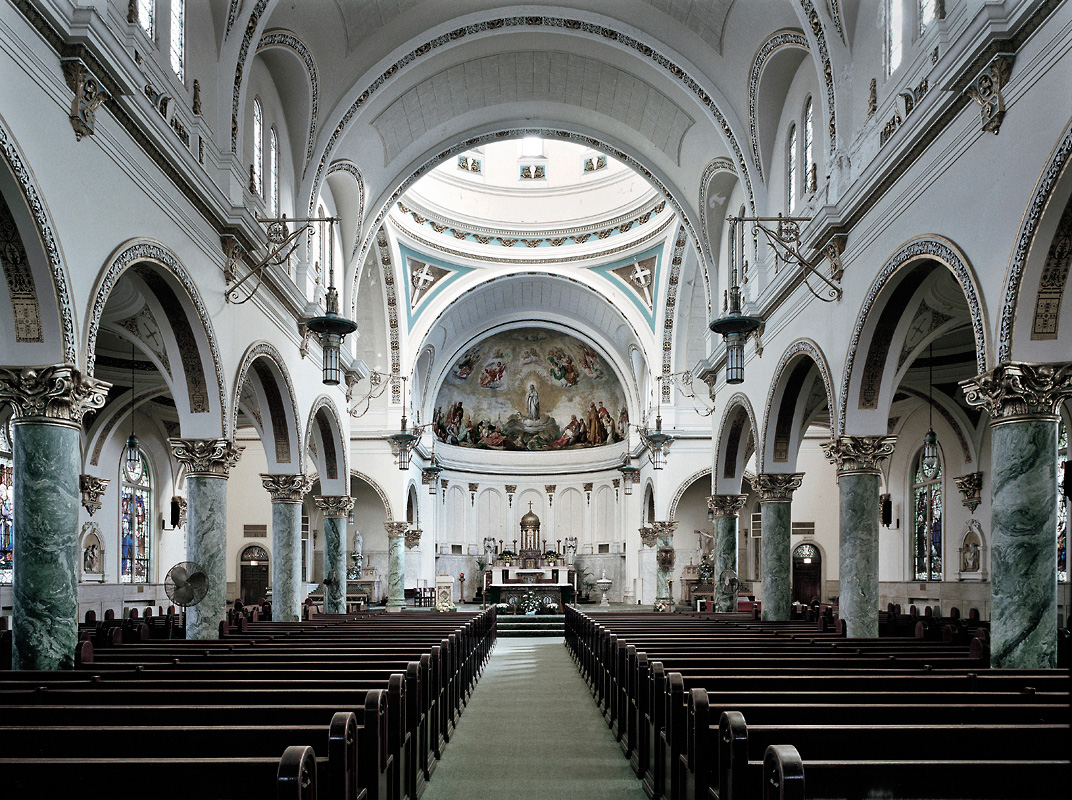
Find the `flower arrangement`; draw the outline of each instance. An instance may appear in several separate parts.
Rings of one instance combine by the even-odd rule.
[[[543,603],[537,613],[544,614],[555,614],[559,613],[559,604],[552,602],[550,603]]]
[[[507,603],[499,603],[495,605],[495,607],[498,614],[508,614],[512,613],[512,607]]]
[[[499,553],[499,558],[505,562],[509,563],[514,560],[515,556],[514,552],[510,550],[504,550]]]
[[[547,550],[544,554],[544,559],[548,561],[552,565],[556,563],[560,555],[557,551],[553,550]]]
[[[709,555],[704,555],[701,559],[697,572],[699,582],[708,584],[713,582],[713,578],[714,566]]]
[[[540,605],[539,601],[536,597],[534,592],[530,591],[524,596],[520,600],[518,604],[518,609],[519,613],[528,615],[536,613]]]

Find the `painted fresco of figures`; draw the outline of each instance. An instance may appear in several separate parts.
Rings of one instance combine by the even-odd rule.
[[[441,442],[457,446],[526,451],[591,447],[622,441],[624,430],[610,409],[625,407],[625,395],[613,372],[594,346],[563,332],[536,328],[523,328],[497,333],[467,348],[449,368],[437,393],[432,417],[434,433]]]

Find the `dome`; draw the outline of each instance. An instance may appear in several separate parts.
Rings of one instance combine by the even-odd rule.
[[[538,516],[530,510],[521,518],[521,528],[539,528],[541,524]]]

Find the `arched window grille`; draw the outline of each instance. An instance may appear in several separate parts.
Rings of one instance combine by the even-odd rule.
[[[273,126],[270,130],[269,145],[270,143],[269,154],[270,165],[269,170],[269,200],[271,216],[279,218],[279,149],[278,136],[275,128]]]
[[[922,581],[941,581],[943,576],[943,540],[942,536],[944,503],[942,462],[940,452],[934,468],[929,470],[923,465],[923,452],[922,447],[916,457],[912,489],[914,533],[914,579]]]
[[[809,95],[805,105],[803,133],[804,169],[804,192],[814,192],[816,187],[811,184],[811,172],[814,160],[813,145],[813,106],[812,99]]]
[[[797,184],[797,129],[795,124],[790,126],[788,138],[787,170],[788,209],[791,215],[795,209]]]
[[[149,574],[153,516],[152,478],[147,456],[142,452],[140,473],[132,474],[121,468],[121,487],[119,527],[120,533],[120,583],[145,583],[149,581]]]
[[[253,159],[254,173],[253,177],[255,193],[259,196],[263,196],[263,182],[262,178],[263,170],[263,110],[259,99],[255,98],[253,102]]]
[[[11,423],[7,422],[0,429],[0,584],[11,585],[13,578],[14,545],[13,482],[13,433]]]
[[[185,0],[171,0],[170,35],[170,61],[172,69],[180,81],[184,83],[185,53]]]

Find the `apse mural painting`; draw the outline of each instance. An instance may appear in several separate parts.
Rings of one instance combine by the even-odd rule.
[[[459,446],[503,450],[549,451],[601,446],[624,440],[629,418],[623,389],[606,361],[591,345],[565,333],[539,328],[521,328],[495,334],[464,350],[448,371],[437,395],[432,426],[439,441]]]

